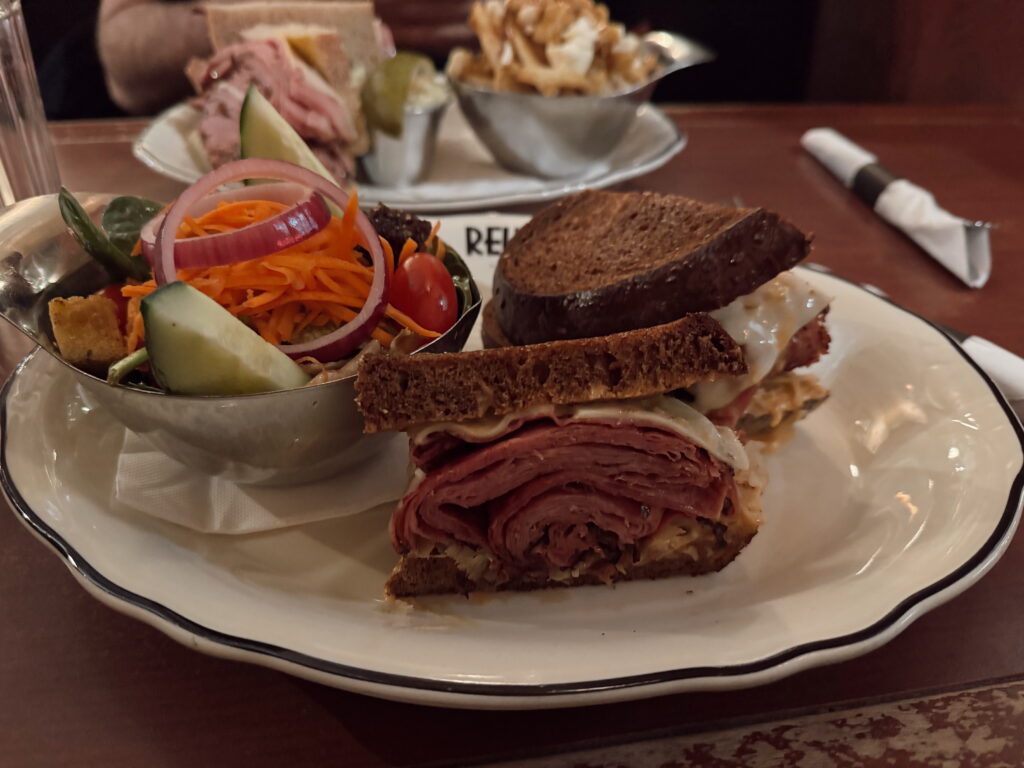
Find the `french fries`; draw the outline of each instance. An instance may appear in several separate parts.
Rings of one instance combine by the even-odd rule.
[[[473,3],[468,22],[479,39],[481,52],[476,55],[463,48],[452,50],[446,70],[452,78],[475,86],[510,92],[539,93],[546,96],[607,94],[627,89],[649,79],[657,66],[657,58],[645,48],[636,36],[625,32],[623,25],[610,22],[608,7],[589,0],[484,0]]]

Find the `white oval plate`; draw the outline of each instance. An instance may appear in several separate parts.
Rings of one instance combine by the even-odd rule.
[[[12,376],[3,394],[2,484],[22,522],[53,547],[93,596],[206,653],[253,662],[344,689],[421,704],[500,709],[559,707],[604,703],[684,691],[740,688],[765,683],[813,666],[845,660],[883,645],[924,612],[954,597],[980,578],[1003,553],[1018,522],[1023,474],[1022,429],[993,385],[945,334],[910,313],[836,277],[800,270],[805,277],[835,297],[830,319],[834,345],[817,371],[833,392],[831,399],[799,427],[792,442],[767,459],[770,481],[762,530],[733,564],[711,576],[495,596],[482,599],[440,597],[393,605],[382,599],[382,585],[395,560],[387,535],[387,515],[373,513],[248,536],[202,535],[147,516],[118,511],[111,501],[122,428],[101,412],[88,410],[60,365],[44,354],[31,355]]]
[[[685,147],[686,138],[673,121],[652,104],[641,105],[636,121],[601,171],[579,178],[549,180],[515,174],[499,167],[466,122],[456,103],[443,118],[432,171],[421,183],[407,188],[388,188],[359,184],[360,201],[366,204],[382,203],[412,211],[445,212],[469,210],[550,200],[584,189],[606,187],[649,172],[663,165]],[[197,135],[198,111],[184,102],[169,109],[155,118],[133,143],[134,156],[159,174],[190,184],[210,169]]]

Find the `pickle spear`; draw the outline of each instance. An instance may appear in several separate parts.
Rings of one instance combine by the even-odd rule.
[[[415,77],[433,77],[435,72],[432,62],[424,56],[407,52],[399,52],[395,56],[381,62],[366,80],[361,95],[363,107],[369,126],[397,139],[402,137],[405,105],[407,101],[411,83]]]

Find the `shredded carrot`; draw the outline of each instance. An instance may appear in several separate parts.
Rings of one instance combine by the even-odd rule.
[[[130,298],[136,298],[145,296],[152,292],[153,288],[148,282],[143,284],[135,285],[127,285],[123,286],[121,292],[123,297]]]
[[[307,310],[304,315],[299,321],[295,329],[295,334],[298,335],[302,333],[306,328],[311,326],[315,327],[315,321],[322,316],[321,310],[311,307],[307,307]]]
[[[133,296],[129,300],[127,308],[126,323],[126,346],[129,353],[133,352],[139,348],[144,332],[142,316],[140,311],[141,297],[137,296]],[[139,286],[125,286],[133,288]]]
[[[427,250],[434,240],[437,235],[440,225],[440,220],[436,220],[434,224],[428,237],[424,243],[424,249]]]
[[[370,285],[368,280],[350,272],[344,271],[333,273],[333,277],[318,269],[315,274],[327,286],[327,280],[334,280],[337,284],[337,278],[348,285],[355,293],[361,296],[368,294]],[[342,286],[341,291],[345,290]]]
[[[359,235],[354,223],[358,212],[358,192],[354,190],[350,197],[343,213],[341,224],[341,232],[337,244],[339,255],[346,257],[350,254],[357,243]],[[369,242],[363,244],[368,246]]]
[[[389,304],[386,310],[385,314],[405,327],[419,335],[428,338],[438,338],[441,334],[422,327],[409,317]]]
[[[384,253],[384,258],[387,276],[388,276],[389,282],[394,273],[395,267],[395,263],[394,254],[389,242],[384,237],[379,237],[382,249]]]
[[[394,339],[393,335],[389,334],[378,327],[372,332],[371,336],[380,343],[383,347],[388,348]]]
[[[215,208],[196,219],[197,224],[208,229],[210,225],[221,224],[234,224],[235,229],[265,219],[286,209],[286,205],[272,201],[251,200],[232,203],[222,202]]]
[[[178,238],[194,236],[203,236],[209,234],[199,224],[196,220],[191,217],[185,216],[179,228],[177,235]]]
[[[268,342],[276,344],[293,342],[309,329],[350,322],[365,304],[373,277],[373,269],[362,263],[357,246],[368,246],[355,224],[358,207],[358,198],[353,193],[341,217],[335,217],[317,234],[280,252],[249,261],[206,268],[180,269],[177,276],[212,298],[237,317],[244,319]],[[181,239],[237,230],[280,213],[287,206],[273,201],[253,200],[221,204],[199,217],[185,217],[176,236]],[[156,289],[155,281],[151,280],[139,285],[125,285],[121,294],[128,298],[127,344],[130,352],[144,344],[144,328],[140,309],[141,299]],[[402,312],[388,304],[385,315],[398,325],[426,338],[434,338],[441,335],[422,327]],[[393,341],[394,334],[379,325],[371,336],[386,347]],[[381,239],[389,279],[395,268],[394,254],[388,243]],[[411,238],[404,244],[399,260],[406,258],[418,248]],[[436,236],[436,224],[430,237]]]
[[[417,251],[418,247],[416,242],[411,238],[407,238],[400,252],[398,260],[398,265],[401,266],[411,255]]]
[[[435,254],[438,259],[443,260],[446,253],[446,248],[445,244],[443,240],[439,239],[438,241],[436,253]]]
[[[330,276],[326,270],[318,270],[314,273],[317,280],[332,292],[340,295],[346,293],[346,288],[342,286]]]

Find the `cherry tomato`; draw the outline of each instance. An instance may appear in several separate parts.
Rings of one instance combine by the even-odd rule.
[[[118,322],[122,333],[126,331],[127,313],[128,299],[121,295],[121,290],[124,286],[124,282],[108,286],[99,293],[115,303]]]
[[[458,306],[455,288],[451,277],[441,260],[431,254],[420,252],[412,255],[396,270],[392,280],[390,303],[397,309],[406,314],[424,328],[441,333],[448,330],[457,320]]]

